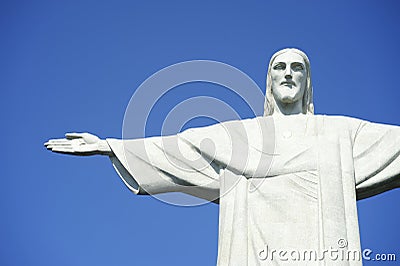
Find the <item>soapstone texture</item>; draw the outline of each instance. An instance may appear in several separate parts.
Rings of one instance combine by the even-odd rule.
[[[294,251],[298,252],[314,250],[321,255],[325,250],[334,249],[347,252],[361,252],[356,200],[372,196],[400,186],[400,127],[375,123],[343,116],[314,115],[310,66],[307,56],[297,49],[284,49],[273,55],[269,64],[264,117],[227,122],[201,128],[190,129],[176,135],[127,140],[110,139],[102,140],[90,133],[68,133],[65,139],[49,140],[44,146],[55,152],[77,155],[87,155],[100,154],[109,156],[118,174],[129,189],[137,194],[154,194],[170,192],[182,192],[220,204],[218,256],[218,265],[293,265],[293,260],[284,261],[277,258],[271,260],[270,250]],[[361,260],[330,259],[327,253],[322,261],[314,260],[295,261],[295,265],[362,265]]]

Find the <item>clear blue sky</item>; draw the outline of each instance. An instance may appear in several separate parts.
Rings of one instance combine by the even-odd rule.
[[[130,1],[0,1],[0,66],[2,139],[0,193],[0,265],[215,265],[217,253],[218,206],[213,204],[188,208],[168,205],[150,197],[134,195],[122,184],[107,157],[78,158],[49,153],[42,145],[48,138],[61,137],[68,131],[90,131],[102,137],[120,137],[125,109],[133,92],[151,74],[169,65],[187,60],[202,59],[221,61],[241,69],[264,88],[267,63],[272,53],[284,47],[298,47],[307,52],[311,60],[316,113],[348,115],[376,122],[400,125],[399,98],[400,27],[399,4],[395,1],[328,1],[261,1],[253,2],[211,1],[145,1],[141,5]],[[395,253],[400,261],[400,239],[399,220],[400,190],[396,189],[358,203],[362,246],[378,252]],[[217,93],[222,101],[229,101],[229,96]],[[155,114],[154,132],[160,127]],[[178,94],[170,103],[180,100]]]

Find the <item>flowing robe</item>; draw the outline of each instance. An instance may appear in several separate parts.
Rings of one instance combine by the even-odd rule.
[[[206,127],[190,129],[173,136],[128,140],[107,139],[114,154],[110,159],[126,186],[136,194],[154,194],[168,192],[182,192],[213,201],[220,201],[218,257],[218,265],[284,265],[288,264],[305,265],[361,265],[360,243],[356,201],[400,186],[400,127],[373,123],[349,117],[314,115],[293,115],[278,117],[259,117],[252,119],[226,122]]]

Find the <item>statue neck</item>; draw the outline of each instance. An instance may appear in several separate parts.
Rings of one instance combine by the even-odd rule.
[[[289,115],[302,114],[303,112],[302,108],[303,110],[302,101],[300,100],[293,103],[288,103],[276,102],[276,104],[274,110],[274,114],[279,115]]]

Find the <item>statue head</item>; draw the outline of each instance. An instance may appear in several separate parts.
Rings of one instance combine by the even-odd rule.
[[[287,48],[277,52],[272,56],[268,67],[265,105],[264,106],[264,116],[272,115],[277,107],[277,101],[284,103],[289,103],[297,101],[302,101],[302,114],[314,114],[313,97],[311,78],[310,61],[305,53],[295,48]],[[288,67],[285,62],[288,60],[293,63]]]

